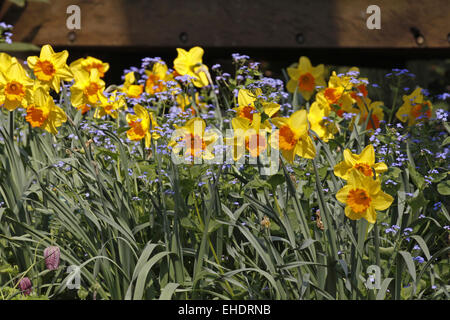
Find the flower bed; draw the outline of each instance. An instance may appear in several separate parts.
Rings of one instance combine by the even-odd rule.
[[[448,205],[449,185],[447,93],[435,98],[414,84],[414,75],[407,70],[393,69],[383,84],[372,83],[354,67],[341,74],[322,65],[313,66],[306,56],[286,69],[288,81],[263,77],[258,64],[245,55],[233,54],[234,74],[225,73],[219,65],[205,66],[202,48],[180,49],[172,67],[159,58],[143,58],[141,67],[125,70],[122,85],[107,84],[102,80],[110,65],[91,56],[70,62],[68,51],[56,52],[46,44],[38,56],[29,56],[25,64],[4,53],[0,53],[0,103],[2,107],[0,135],[0,296],[4,299],[32,298],[127,299],[441,299],[448,297],[449,221]]]

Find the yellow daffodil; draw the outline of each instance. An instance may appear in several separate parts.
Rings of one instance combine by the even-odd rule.
[[[321,139],[325,142],[327,142],[334,137],[333,133],[337,131],[335,126],[328,118],[330,114],[330,108],[326,105],[320,104],[319,102],[315,101],[311,106],[308,113],[308,120],[310,124],[311,130],[315,132],[319,137]]]
[[[174,62],[174,69],[181,75],[187,75],[193,78],[193,82],[196,87],[203,87],[209,84],[208,78],[205,72],[208,70],[207,66],[203,64],[202,59],[204,52],[201,47],[196,46],[187,51],[181,48],[177,48],[178,55]]]
[[[0,105],[3,105],[7,110],[11,111],[21,106],[26,107],[31,96],[30,90],[33,85],[33,80],[29,78],[25,70],[15,58],[9,60],[12,63],[6,68],[5,72],[0,73]],[[3,60],[7,60],[4,56]]]
[[[194,157],[199,157],[209,161],[214,158],[214,154],[211,151],[209,146],[215,142],[219,137],[213,132],[209,131],[205,131],[206,127],[206,122],[202,119],[197,117],[191,119],[182,127],[175,126],[176,130],[173,138],[169,144],[175,154],[179,154],[184,147],[184,155],[191,163],[194,159]]]
[[[0,54],[0,73],[5,73],[12,63],[17,61],[15,57],[12,57],[6,53],[2,52]]]
[[[68,51],[66,50],[61,52],[55,53],[50,45],[44,45],[41,50],[39,57],[35,56],[31,56],[27,58],[28,65],[33,71],[37,79],[43,83],[48,85],[58,93],[59,93],[61,80],[66,81],[70,81],[73,79],[73,75],[66,63],[68,56]]]
[[[125,108],[126,104],[125,98],[121,95],[117,96],[117,91],[113,91],[109,97],[108,98],[104,97],[105,98],[101,97],[100,102],[96,111],[94,115],[95,118],[100,118],[106,115],[110,115],[112,118],[116,119],[118,115],[118,111],[121,109]]]
[[[311,138],[308,133],[309,127],[307,120],[307,110],[300,110],[295,112],[288,118],[273,118],[272,121],[279,129],[274,132],[271,136],[271,146],[279,149],[286,160],[291,163],[294,161],[296,155],[305,158],[310,159],[314,158],[316,154],[316,150]]]
[[[380,123],[384,118],[384,113],[382,108],[380,107],[384,105],[384,103],[380,101],[373,102],[368,98],[359,99],[357,104],[361,112],[361,115],[359,123],[360,125],[366,122],[369,112],[372,112],[371,117],[367,124],[367,130],[372,130],[376,129],[380,127]]]
[[[377,175],[384,172],[388,169],[385,163],[375,163],[375,152],[373,147],[374,146],[370,144],[364,148],[360,154],[354,154],[348,149],[344,149],[344,161],[341,162],[335,165],[334,170],[334,174],[339,177],[343,179],[347,180],[350,172],[354,169],[360,172],[364,175],[368,177],[373,177],[373,170]]]
[[[353,86],[353,90],[350,95],[355,100],[358,105],[362,103],[364,99],[367,99],[368,93],[367,89],[365,84],[361,83]]]
[[[328,87],[320,91],[316,96],[316,101],[322,104],[328,104],[332,110],[334,110],[341,118],[344,113],[358,113],[358,109],[353,107],[355,100],[352,96],[352,92],[353,84],[349,81],[351,81],[351,77],[343,75],[338,77],[334,71],[333,72],[328,83]]]
[[[267,149],[266,130],[261,130],[261,117],[258,113],[254,115],[252,123],[248,119],[240,117],[236,117],[232,119],[232,125],[234,132],[234,136],[231,141],[229,139],[226,145],[234,145],[232,154],[235,161],[242,157],[243,151],[248,150],[251,157],[258,157],[263,151]]]
[[[145,86],[137,84],[137,81],[135,77],[134,72],[130,72],[125,75],[125,81],[123,85],[123,90],[129,98],[139,98],[143,92]]]
[[[89,72],[82,69],[74,69],[74,73],[75,81],[71,88],[71,101],[73,106],[83,111],[87,111],[91,107],[95,106],[103,100],[107,99],[103,96],[103,92],[105,85],[104,81],[100,77],[97,69],[93,69]]]
[[[165,91],[166,87],[165,82],[173,79],[172,75],[168,73],[168,68],[166,64],[158,62],[156,62],[153,66],[151,71],[147,70],[146,69],[145,73],[147,77],[145,85],[145,91],[150,94],[153,94]]]
[[[93,69],[97,69],[99,76],[99,77],[103,78],[105,73],[109,70],[109,64],[102,61],[96,58],[89,56],[85,58],[81,58],[76,60],[70,64],[70,68],[71,70],[78,69],[82,69],[88,72],[89,72]]]
[[[153,113],[149,114],[145,108],[138,104],[134,106],[134,114],[127,114],[126,119],[130,128],[127,132],[127,138],[133,141],[137,141],[145,139],[145,147],[149,148],[151,144],[151,139],[157,139],[161,136],[158,134],[159,128]],[[151,134],[150,129],[152,132]]]
[[[431,117],[432,105],[430,101],[424,99],[422,92],[421,94],[422,88],[418,87],[409,95],[403,95],[403,105],[399,109],[396,114],[396,116],[400,121],[404,122],[408,121],[409,126],[413,125],[418,122],[420,122]]]
[[[47,92],[43,86],[34,90],[33,99],[33,103],[27,106],[26,111],[27,111],[26,120],[33,127],[39,127],[53,134],[57,134],[58,131],[57,128],[67,121],[67,117],[64,111],[58,106],[56,106],[53,99]]]
[[[252,123],[255,114],[259,113],[254,103],[257,101],[262,105],[262,112],[266,114],[269,118],[275,116],[280,109],[280,105],[274,102],[269,102],[265,101],[261,98],[262,94],[261,88],[260,90],[259,88],[253,91],[245,89],[240,89],[238,92],[238,107],[234,108],[237,117],[244,118],[248,120]],[[261,128],[266,130],[266,131],[270,132],[272,127],[267,119],[261,124]]]
[[[237,111],[236,112],[238,117],[247,118],[250,122],[254,119],[253,118],[254,113],[258,112],[255,107],[254,103],[258,96],[262,94],[262,90],[258,89],[253,93],[249,90],[244,89],[240,89],[238,93],[238,107],[233,109]]]
[[[301,56],[298,64],[286,69],[290,78],[289,82],[287,84],[287,90],[293,94],[296,90],[299,91],[305,100],[309,100],[314,92],[317,86],[325,86],[324,73],[324,66],[325,65],[321,64],[315,67],[312,66],[310,61],[307,57]]]
[[[347,185],[338,191],[336,195],[337,200],[346,205],[345,210],[345,215],[352,220],[358,220],[362,218],[366,219],[370,223],[375,224],[377,216],[376,210],[380,211],[388,209],[393,201],[392,197],[381,190],[381,183],[379,179],[374,180],[372,177],[366,176],[357,170],[353,170],[349,173],[348,178]]]

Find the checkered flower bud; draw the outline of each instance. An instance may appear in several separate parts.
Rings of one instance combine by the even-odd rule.
[[[55,270],[58,268],[60,261],[60,251],[59,247],[55,246],[49,246],[44,250],[44,254],[45,262],[47,269],[51,270]]]
[[[18,285],[19,290],[25,295],[29,295],[31,293],[32,289],[32,285],[31,280],[27,277],[23,277],[25,278],[21,279]]]

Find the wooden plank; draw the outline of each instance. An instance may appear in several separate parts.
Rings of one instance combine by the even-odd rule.
[[[283,1],[263,0],[254,1],[236,0],[221,1],[217,0],[167,0],[163,1],[127,0],[50,0],[50,4],[31,2],[14,20],[13,41],[31,41],[39,46],[48,43],[57,46],[98,46],[156,48],[200,45],[205,47],[292,48],[300,47],[313,48],[417,48],[418,44],[410,29],[416,28],[423,36],[425,41],[422,47],[435,48],[449,48],[450,19],[449,15],[448,0],[411,1],[407,0],[341,0],[337,1],[319,0],[287,0]],[[81,8],[81,29],[71,34],[66,27],[66,8],[74,3]],[[375,2],[381,9],[381,30],[369,30],[366,26],[366,8]],[[8,21],[8,12],[3,11],[2,21]]]

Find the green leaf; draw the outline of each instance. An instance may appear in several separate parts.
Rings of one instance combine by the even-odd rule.
[[[202,231],[199,226],[198,223],[194,222],[192,218],[188,217],[183,217],[180,221],[183,228],[197,232],[202,232]]]
[[[437,185],[437,189],[440,194],[443,195],[450,195],[450,180],[446,180],[442,182],[441,182]]]
[[[264,189],[266,188],[270,190],[272,186],[268,182],[261,179],[257,176],[254,179],[245,185],[244,189],[255,189],[259,190]]]
[[[274,188],[275,188],[279,185],[283,184],[285,181],[284,175],[280,174],[276,173],[278,174],[273,175],[269,178],[267,182]]]
[[[428,260],[430,260],[431,256],[428,248],[426,244],[426,243],[421,236],[417,235],[412,235],[411,238],[415,239],[418,243],[427,259]]]
[[[179,287],[179,284],[177,283],[169,283],[162,289],[161,294],[159,300],[171,300],[172,296],[177,288]]]
[[[447,136],[443,142],[442,141],[441,147],[445,146],[449,144],[450,144],[450,136],[448,136],[448,138]]]
[[[416,270],[414,262],[410,253],[405,251],[399,251],[399,252],[402,256],[406,264],[408,271],[412,278],[415,283],[416,280]]]
[[[380,287],[380,289],[377,294],[376,299],[377,300],[384,300],[386,293],[387,290],[390,283],[393,279],[394,278],[387,278],[385,279],[384,279]]]
[[[383,247],[379,247],[380,256],[387,259],[391,257],[394,252],[394,247],[386,247],[388,248]]]
[[[435,183],[439,182],[443,180],[448,177],[448,172],[441,172],[443,173],[434,174],[433,177],[433,183]]]
[[[40,51],[39,47],[35,45],[30,43],[14,42],[10,44],[6,43],[0,43],[0,51],[20,52],[23,51]]]
[[[408,164],[408,169],[411,177],[415,185],[420,189],[422,189],[424,185],[425,181],[422,175],[416,171],[416,169],[410,164]]]
[[[417,196],[413,198],[408,200],[409,203],[411,207],[413,213],[417,213],[420,208],[425,207],[428,203],[430,201],[425,199],[423,192],[419,192],[419,193]]]
[[[14,267],[9,264],[2,264],[4,265],[0,265],[0,274],[9,274],[13,276],[15,276],[18,272],[17,266],[14,266]]]
[[[324,179],[328,171],[328,167],[327,166],[323,166],[325,167],[318,168],[319,175],[321,179]]]
[[[303,187],[304,200],[305,199],[309,199],[315,190],[315,188],[314,187],[310,185],[307,185]]]
[[[445,128],[450,135],[450,125],[446,122],[443,123]]]
[[[398,178],[401,172],[401,169],[397,167],[390,167],[387,173],[386,174],[393,178]]]
[[[314,240],[310,238],[306,239],[305,239],[302,244],[299,248],[299,250],[302,250],[308,247],[314,243],[315,242],[317,242],[317,240]]]

